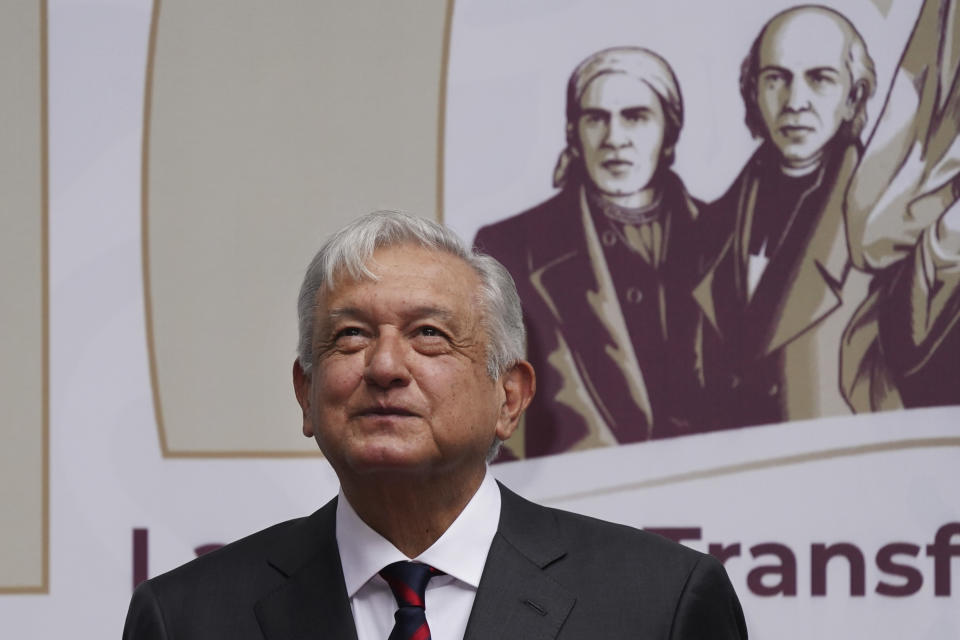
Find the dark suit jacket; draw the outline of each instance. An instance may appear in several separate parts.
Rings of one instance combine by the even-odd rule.
[[[502,506],[500,523],[488,556],[465,636],[471,639],[509,638],[514,639],[724,639],[747,638],[740,604],[719,561],[652,534],[529,503],[501,486]],[[123,636],[127,640],[203,640],[356,639],[356,633],[342,575],[335,533],[335,499],[309,517],[280,524],[201,557],[177,569],[143,583],[134,591]]]

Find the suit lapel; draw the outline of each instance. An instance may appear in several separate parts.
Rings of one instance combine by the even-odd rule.
[[[783,301],[772,322],[762,353],[769,354],[796,338],[838,307],[842,301],[840,293],[849,265],[849,257],[844,230],[842,209],[844,192],[858,157],[855,146],[849,146],[837,166],[837,174],[830,192],[822,203],[822,213],[795,269],[784,282],[778,283],[778,292]],[[747,251],[756,195],[756,178],[749,168],[756,162],[752,159],[747,169],[737,180],[742,182],[737,202],[737,213],[730,238],[694,289],[693,294],[705,316],[722,337],[724,327],[723,310],[717,308],[718,299],[724,305],[746,304],[746,285]],[[771,284],[761,280],[754,298],[763,294],[762,289]]]
[[[526,640],[549,640],[556,637],[577,600],[575,594],[548,576],[543,569],[562,559],[566,552],[555,522],[550,512],[529,503],[500,485],[502,499],[500,526],[491,546],[464,638],[468,640],[485,640],[491,638],[522,638]]]
[[[288,578],[284,586],[261,599],[255,606],[255,612],[264,635],[268,640],[333,639],[356,640],[356,631],[343,577],[335,534],[336,498],[295,528],[285,540],[271,551],[268,563]]]
[[[719,335],[723,335],[715,301],[719,296],[715,295],[714,288],[717,277],[717,271],[731,250],[732,242],[732,237],[723,247],[719,253],[719,257],[706,271],[692,291],[692,296],[699,306],[702,313],[713,328]]]
[[[748,236],[753,214],[758,184],[755,166],[758,162],[756,153],[734,181],[739,187],[735,193],[735,216],[729,217],[729,227],[714,229],[718,233],[728,236],[713,260],[693,289],[692,295],[705,317],[719,335],[723,336],[726,324],[722,317],[733,309],[745,305],[747,298],[747,285],[746,281]],[[717,308],[718,299],[724,308]]]
[[[784,299],[778,315],[773,321],[773,326],[765,353],[771,353],[797,337],[840,306],[842,302],[841,291],[849,266],[849,253],[847,248],[842,207],[845,190],[858,158],[855,146],[849,146],[836,167],[836,176],[828,194],[821,206],[821,218],[817,221],[794,275],[784,283]]]
[[[559,327],[571,351],[578,370],[590,394],[613,433],[613,442],[627,442],[648,438],[653,416],[647,390],[605,260],[599,238],[592,222],[582,187],[577,209],[579,224],[572,229],[575,243],[553,259],[531,273],[531,284],[557,318]],[[637,437],[638,415],[645,417],[646,432]]]
[[[766,355],[771,353],[797,337],[841,305],[840,283],[833,282],[827,273],[823,271],[817,261],[807,259],[801,266],[788,290],[797,292],[786,297],[778,317],[774,321],[773,331],[765,350]]]

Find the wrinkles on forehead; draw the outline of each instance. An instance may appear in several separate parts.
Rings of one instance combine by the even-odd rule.
[[[403,309],[397,309],[398,318],[402,324],[418,320],[427,319],[434,319],[454,326],[458,325],[457,316],[452,310],[441,307],[424,305]],[[357,307],[346,306],[332,308],[326,311],[325,316],[326,323],[333,324],[342,321],[356,320],[361,321],[370,321],[369,314],[366,310]]]

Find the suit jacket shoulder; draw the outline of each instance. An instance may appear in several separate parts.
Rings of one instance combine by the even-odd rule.
[[[465,638],[662,638],[747,638],[740,604],[721,564],[717,560],[651,533],[571,513],[536,505],[501,487],[502,503],[500,527],[490,551]]]
[[[123,634],[124,640],[165,639],[196,639],[331,638],[355,638],[355,631],[343,580],[335,534],[335,499],[310,516],[282,523],[246,537],[139,585],[132,598]]]
[[[746,638],[741,610],[723,567],[714,559],[646,532],[532,504],[502,487],[501,520],[485,566],[465,637],[486,640],[493,638],[553,638],[571,640],[579,638]],[[335,541],[335,499],[308,518],[286,522],[245,538],[140,585],[132,598],[123,637],[129,640],[357,639]]]

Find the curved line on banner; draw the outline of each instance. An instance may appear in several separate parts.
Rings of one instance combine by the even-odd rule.
[[[934,438],[917,438],[821,450],[721,466],[674,474],[592,490],[544,498],[541,502],[550,503],[563,502],[614,494],[627,491],[639,490],[746,472],[832,459],[911,449],[948,447],[960,447],[960,437],[936,437]]]

